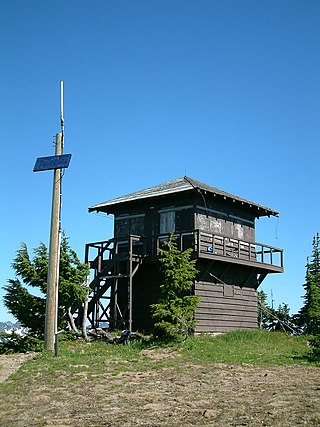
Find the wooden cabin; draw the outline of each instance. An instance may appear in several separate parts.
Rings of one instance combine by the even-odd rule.
[[[173,232],[180,249],[193,248],[193,255],[197,260],[198,275],[195,281],[193,293],[200,296],[200,303],[195,312],[196,326],[195,332],[222,332],[234,329],[252,329],[258,327],[258,309],[257,288],[269,273],[283,273],[283,250],[269,245],[255,242],[255,219],[264,216],[278,216],[278,212],[185,176],[159,185],[95,205],[89,208],[89,212],[101,212],[114,215],[114,237],[107,241],[87,243],[85,258],[93,271],[88,316],[92,327],[106,326],[144,332],[149,332],[153,325],[149,305],[158,301],[161,278],[159,249]]]

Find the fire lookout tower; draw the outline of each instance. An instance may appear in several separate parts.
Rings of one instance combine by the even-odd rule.
[[[283,273],[283,250],[255,241],[255,219],[264,216],[279,216],[278,212],[266,207],[231,194],[185,176],[153,187],[98,204],[89,208],[89,212],[101,212],[114,215],[114,237],[110,240],[90,243],[86,244],[85,259],[93,273],[88,311],[88,318],[92,327],[98,327],[107,323],[110,328],[127,328],[131,330],[149,331],[153,325],[149,306],[158,301],[161,276],[158,250],[173,232],[180,249],[193,248],[193,255],[197,260],[198,275],[194,284],[193,293],[200,296],[200,303],[195,312],[196,332],[222,332],[234,329],[249,329],[258,327],[258,309],[257,288],[269,273]]]

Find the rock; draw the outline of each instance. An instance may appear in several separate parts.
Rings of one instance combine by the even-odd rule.
[[[217,411],[212,409],[207,409],[209,410],[204,410],[203,414],[202,414],[204,418],[211,419],[216,417],[217,413]]]

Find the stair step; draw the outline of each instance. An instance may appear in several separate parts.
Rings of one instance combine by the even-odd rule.
[[[127,278],[131,275],[125,274],[121,274],[117,275],[107,275],[99,276],[98,275],[99,279],[103,280],[119,278]]]

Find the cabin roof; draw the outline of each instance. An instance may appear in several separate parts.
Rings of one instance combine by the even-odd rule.
[[[208,193],[214,196],[220,196],[226,199],[228,199],[234,202],[238,202],[256,211],[256,217],[265,216],[278,216],[280,213],[269,208],[224,191],[212,186],[208,185],[189,177],[186,176],[158,185],[139,191],[132,193],[110,200],[89,207],[89,213],[94,211],[98,212],[113,213],[118,206],[145,199],[156,198],[177,193],[185,192],[194,190],[206,194]]]

